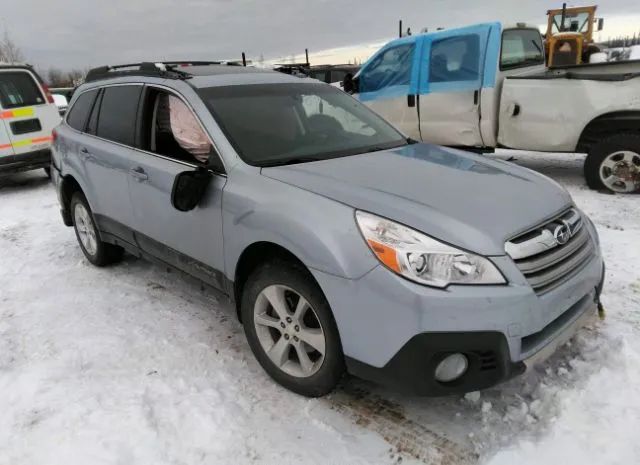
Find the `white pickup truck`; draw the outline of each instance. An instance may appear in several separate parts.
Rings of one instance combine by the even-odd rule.
[[[626,193],[640,190],[640,61],[617,62],[546,69],[544,65],[544,46],[539,29],[521,24],[507,29],[497,22],[405,37],[390,42],[370,58],[352,80],[345,81],[344,87],[412,138],[442,145],[486,150],[500,147],[533,151],[588,153],[584,168],[587,184],[594,189]]]

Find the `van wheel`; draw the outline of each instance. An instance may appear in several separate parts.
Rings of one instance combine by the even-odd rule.
[[[592,147],[585,161],[584,168],[584,174],[588,185],[591,189],[612,191],[618,193],[630,193],[640,191],[640,136],[635,134],[619,134],[604,139]]]
[[[120,247],[110,244],[101,241],[91,210],[85,197],[81,192],[76,192],[73,196],[70,205],[70,209],[75,232],[80,246],[85,256],[93,265],[101,267],[121,260],[124,250]]]
[[[319,397],[333,391],[345,371],[343,354],[338,331],[331,309],[319,287],[305,269],[290,263],[277,260],[264,265],[251,274],[244,287],[241,304],[242,319],[246,336],[254,356],[266,372],[277,382],[289,390],[307,397]]]

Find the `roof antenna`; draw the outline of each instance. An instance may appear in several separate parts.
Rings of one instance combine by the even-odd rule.
[[[309,49],[305,48],[306,64],[308,66],[310,66],[309,55],[308,50]]]
[[[246,61],[246,57],[245,52],[242,52],[242,63],[245,68],[247,65]]]
[[[403,35],[403,31],[402,20],[399,20],[399,37],[401,38]]]

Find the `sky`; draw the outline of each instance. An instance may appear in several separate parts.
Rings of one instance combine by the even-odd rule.
[[[487,21],[545,23],[546,9],[561,7],[561,1],[533,0],[350,0],[163,0],[1,0],[4,6],[0,11],[0,27],[8,30],[13,39],[22,49],[29,62],[43,69],[52,66],[64,69],[142,61],[193,59],[239,59],[243,50],[249,59],[279,60],[303,53],[306,47],[310,50],[312,64],[344,62],[355,59],[364,60],[381,45],[397,35],[399,18],[416,33],[423,28],[452,27]],[[600,38],[640,31],[640,3],[636,0],[600,0],[598,15],[605,18],[605,29]]]

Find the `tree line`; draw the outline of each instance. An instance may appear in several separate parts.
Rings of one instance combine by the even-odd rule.
[[[49,87],[74,87],[82,83],[87,73],[88,69],[79,69],[63,70],[55,67],[51,67],[47,69],[36,68],[37,72]],[[22,50],[11,37],[8,31],[4,30],[0,40],[0,63],[6,63],[13,64],[25,62],[25,56]]]

